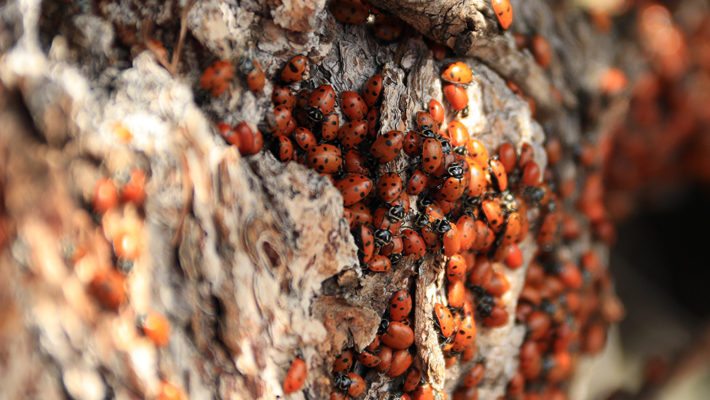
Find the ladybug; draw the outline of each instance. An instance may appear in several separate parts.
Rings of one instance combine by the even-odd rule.
[[[567,262],[562,264],[562,265],[558,272],[558,275],[561,280],[568,289],[580,289],[583,284],[583,277],[581,272],[575,263]]]
[[[487,188],[487,181],[486,174],[481,166],[477,164],[469,164],[468,179],[467,191],[466,194],[471,197],[478,197],[484,194]]]
[[[459,254],[455,254],[449,258],[446,264],[446,275],[448,282],[461,281],[465,279],[467,270],[467,266],[465,260],[463,256]]]
[[[373,224],[377,229],[384,230],[397,233],[402,224],[402,219],[404,216],[404,207],[397,205],[386,205],[376,209],[373,219]]]
[[[500,192],[504,192],[508,186],[507,174],[503,165],[499,160],[495,158],[491,158],[489,161],[489,171],[493,181],[497,187]]]
[[[157,400],[182,400],[186,399],[186,397],[182,390],[178,387],[171,383],[166,381],[160,381],[160,390],[157,397]]]
[[[411,365],[413,361],[412,355],[409,352],[407,348],[402,350],[398,350],[393,352],[391,365],[389,370],[386,372],[387,376],[391,378],[395,378],[404,374]]]
[[[360,353],[358,357],[358,361],[364,366],[369,368],[373,368],[380,364],[381,360],[379,357],[365,350]]]
[[[256,93],[262,92],[266,81],[266,77],[258,60],[254,59],[244,58],[240,63],[240,71],[245,75],[247,86],[251,92]]]
[[[390,172],[385,174],[381,176],[377,182],[377,193],[380,198],[386,203],[390,203],[395,200],[399,197],[403,189],[403,183],[401,178],[398,174]]]
[[[553,137],[548,138],[545,144],[545,148],[547,156],[547,160],[549,165],[555,165],[561,160],[562,156],[562,144],[559,138]]]
[[[382,247],[388,245],[392,240],[392,235],[390,231],[389,230],[381,229],[377,229],[374,233],[375,239],[375,243],[378,247]]]
[[[421,141],[422,143],[421,137],[417,132],[413,131],[409,131],[404,137],[403,142],[403,149],[406,154],[412,157],[414,157],[420,154],[421,146]]]
[[[356,242],[361,253],[361,258],[364,263],[368,263],[372,258],[374,254],[375,243],[374,240],[374,235],[372,231],[368,226],[364,225],[360,225],[358,229],[357,236],[355,234]]]
[[[278,86],[274,86],[272,93],[272,103],[274,107],[283,106],[291,110],[293,109],[296,104],[296,98],[295,96],[288,87]]]
[[[344,169],[346,172],[359,174],[364,175],[369,175],[370,173],[369,168],[368,170],[367,160],[363,154],[358,151],[354,149],[350,149],[345,153],[344,160]]]
[[[510,174],[515,168],[517,161],[517,156],[516,151],[513,145],[509,142],[505,142],[499,146],[497,154],[498,154],[498,158],[503,165],[505,169],[506,173]]]
[[[368,106],[359,94],[353,91],[344,91],[341,96],[341,111],[352,121],[364,120],[368,112]]]
[[[353,364],[354,355],[352,351],[348,350],[344,350],[341,354],[337,356],[333,364],[333,372],[335,373],[349,371]]]
[[[239,148],[240,144],[240,139],[238,134],[234,131],[233,127],[226,123],[222,122],[217,124],[217,128],[221,136],[230,144]]]
[[[468,105],[468,95],[465,89],[459,86],[452,84],[446,84],[443,89],[444,96],[447,102],[449,103],[453,110],[458,112],[464,110]]]
[[[269,125],[273,134],[276,135],[283,135],[287,136],[292,133],[296,126],[292,116],[291,110],[284,106],[278,106],[274,108],[273,113],[269,121]]]
[[[395,159],[399,154],[403,146],[404,136],[402,131],[391,130],[377,137],[370,148],[370,151],[373,157],[380,163],[386,163]]]
[[[119,260],[135,261],[140,255],[141,246],[140,243],[140,239],[138,236],[138,232],[126,230],[128,231],[121,232],[115,235],[113,239],[113,244],[114,252]]]
[[[526,319],[527,334],[529,339],[534,340],[539,340],[544,338],[547,334],[552,325],[552,322],[548,314],[542,311],[533,311]]]
[[[375,18],[375,22],[373,26],[373,33],[375,37],[386,43],[392,42],[398,39],[401,35],[403,27],[399,19],[394,17],[382,14],[378,14]]]
[[[420,111],[416,113],[416,125],[419,130],[427,129],[431,130],[437,128],[438,128],[438,124],[434,120],[432,116],[428,112]]]
[[[357,146],[362,142],[363,142],[367,135],[367,122],[363,120],[352,121],[345,124],[338,130],[338,138],[345,149],[353,148]]]
[[[291,58],[287,63],[281,72],[280,78],[283,82],[288,84],[298,82],[302,80],[306,71],[308,67],[308,61],[306,57],[301,55],[298,55]]]
[[[416,169],[412,174],[407,184],[407,193],[410,195],[417,195],[423,192],[426,188],[428,184],[428,178],[426,174],[420,170]]]
[[[402,257],[403,247],[403,241],[401,236],[393,236],[391,242],[381,248],[380,253],[385,256],[389,257],[392,264],[396,264],[400,261]]]
[[[387,346],[382,346],[379,351],[378,356],[380,359],[380,363],[376,367],[377,371],[382,373],[386,373],[390,369],[392,361],[393,350]]]
[[[512,7],[509,0],[491,0],[491,5],[500,25],[503,30],[507,30],[512,23],[513,19],[513,12]]]
[[[321,138],[325,141],[331,141],[337,138],[340,125],[340,120],[338,114],[334,113],[326,115],[323,118],[321,126]]]
[[[283,384],[283,389],[285,394],[289,394],[300,390],[303,386],[307,378],[307,366],[304,360],[297,357],[292,362],[288,370],[285,378]]]
[[[462,387],[458,387],[453,394],[453,400],[478,400],[478,389],[474,387],[475,388]],[[509,398],[508,396],[503,398]]]
[[[367,197],[372,189],[373,185],[372,181],[364,175],[356,174],[347,174],[346,176],[335,183],[336,188],[340,191],[343,197],[344,206],[349,206],[354,204]]]
[[[444,156],[441,142],[433,138],[426,138],[423,143],[422,148],[422,168],[424,172],[430,174],[437,170],[441,166]]]
[[[488,167],[489,157],[488,151],[484,145],[481,141],[477,139],[471,138],[466,145],[467,154],[469,159],[469,164],[476,164],[483,168]]]
[[[438,220],[437,223],[436,228],[439,232],[443,232],[443,239],[442,239],[444,251],[444,255],[448,257],[452,256],[460,251],[460,237],[456,225],[452,224],[448,221],[444,220]]]
[[[295,129],[292,136],[294,140],[299,147],[305,151],[308,151],[316,148],[317,144],[317,140],[315,136],[309,129],[303,127],[299,127]]]
[[[484,326],[493,328],[494,327],[499,327],[504,325],[508,322],[509,316],[507,311],[501,306],[496,304],[492,308],[489,314],[483,318],[483,322]]]
[[[484,378],[485,371],[485,367],[483,363],[478,363],[475,365],[463,375],[462,386],[469,388],[477,387]]]
[[[437,322],[444,338],[448,338],[453,334],[455,329],[453,316],[450,311],[447,307],[440,303],[435,303],[434,310]]]
[[[112,180],[107,178],[101,178],[96,182],[92,201],[94,210],[98,213],[102,214],[118,205],[118,190]]]
[[[465,293],[466,289],[462,280],[455,280],[447,285],[447,300],[450,307],[456,308],[460,308],[464,305],[465,297]]]
[[[234,66],[228,61],[221,60],[215,62],[205,70],[200,79],[200,86],[202,89],[209,90],[213,97],[220,97],[229,87],[230,83],[234,76]]]
[[[414,333],[411,327],[408,326],[401,322],[393,321],[388,324],[388,325],[385,333],[381,336],[382,343],[396,350],[408,349],[414,342]]]
[[[536,343],[532,340],[528,340],[522,344],[520,348],[519,357],[520,362],[519,369],[525,379],[533,379],[537,378],[542,370],[542,359]]]
[[[332,86],[328,84],[325,84],[318,87],[311,92],[308,103],[309,107],[318,109],[324,116],[333,112],[335,105],[336,94]]]
[[[522,228],[522,220],[520,214],[517,212],[512,212],[508,217],[505,225],[504,234],[501,244],[506,245],[520,241],[521,235],[520,235]]]
[[[545,38],[540,35],[535,35],[531,40],[530,46],[535,60],[542,68],[546,68],[550,65],[552,57],[552,49],[549,43]]]
[[[528,143],[524,143],[521,147],[520,154],[518,158],[518,165],[521,167],[528,163],[529,161],[533,161],[534,159],[534,148]]]
[[[472,72],[470,68],[465,62],[457,61],[447,66],[441,75],[441,79],[448,82],[467,85],[472,82]]]
[[[369,270],[373,272],[388,272],[391,268],[391,260],[387,257],[383,255],[375,255],[372,259],[367,265]]]
[[[466,315],[463,319],[459,326],[455,336],[452,349],[456,352],[462,352],[466,349],[475,345],[475,340],[477,332],[475,324],[472,315]]]
[[[128,203],[132,203],[137,206],[142,206],[145,200],[146,196],[145,188],[146,176],[144,171],[138,168],[131,170],[129,181],[121,188],[121,201]]]
[[[490,227],[496,232],[500,230],[504,222],[503,213],[500,206],[499,202],[493,199],[485,199],[481,205],[481,209]]]
[[[169,343],[170,329],[170,323],[164,316],[158,313],[152,312],[140,318],[139,317],[138,326],[146,337],[147,337],[158,347],[164,347]]]
[[[416,231],[409,229],[405,229],[402,231],[403,247],[404,245],[403,251],[406,256],[413,256],[415,260],[419,260],[425,255],[426,251],[426,245],[424,241],[421,237]]]
[[[354,224],[352,226],[359,224],[368,224],[372,223],[373,218],[370,209],[365,205],[361,202],[359,202],[345,209],[348,212],[352,215],[352,219]]]
[[[522,167],[523,171],[521,181],[522,184],[526,186],[535,186],[539,183],[541,175],[540,169],[538,165],[535,161],[529,161]]]
[[[342,392],[347,394],[352,397],[357,397],[361,395],[365,392],[367,386],[365,381],[360,375],[356,373],[351,372],[346,374],[337,374],[335,378],[335,384],[338,389]]]
[[[405,290],[399,290],[393,294],[390,300],[389,305],[389,314],[392,321],[398,322],[407,319],[412,309],[412,299],[410,294]]]
[[[334,18],[339,22],[344,24],[359,25],[366,23],[370,14],[370,11],[368,6],[360,0],[343,0],[330,3],[330,11]]]
[[[381,74],[376,74],[371,77],[366,83],[363,89],[362,97],[368,107],[374,106],[377,102],[381,94],[383,87],[383,79]]]
[[[235,136],[236,134],[239,138],[239,153],[245,156],[257,154],[263,148],[264,141],[262,133],[258,129],[254,130],[245,122],[241,122],[234,127]]]
[[[377,352],[380,347],[380,336],[381,335],[377,334],[372,341],[366,348],[366,350],[373,352]]]
[[[445,114],[445,110],[442,104],[438,100],[434,99],[430,99],[428,106],[428,110],[430,115],[436,124],[440,124],[444,122]]]
[[[434,392],[430,384],[422,384],[417,387],[415,391],[411,393],[412,400],[434,400]]]
[[[542,220],[537,237],[537,241],[538,245],[542,247],[546,247],[550,246],[555,242],[556,238],[559,228],[559,214],[556,212],[548,212],[542,219]]]
[[[278,159],[283,162],[287,162],[294,159],[294,149],[293,144],[289,138],[285,136],[276,136],[274,143],[274,151],[276,154]]]
[[[454,202],[463,196],[466,187],[463,180],[464,172],[463,167],[458,163],[452,163],[447,169],[448,176],[442,185],[438,193],[445,201]]]
[[[456,223],[460,238],[462,250],[469,250],[472,246],[474,242],[476,237],[475,224],[473,217],[467,214],[465,214],[458,218]]]
[[[470,138],[467,128],[459,120],[454,120],[449,123],[447,127],[447,131],[452,145],[458,148],[467,144]]]
[[[406,392],[411,392],[415,390],[421,381],[421,373],[418,368],[415,367],[410,369],[406,376],[404,381],[402,390]]]
[[[334,145],[326,144],[321,144],[311,149],[308,153],[307,160],[309,166],[318,172],[328,174],[332,174],[338,172],[342,164],[342,157],[340,149]]]
[[[489,294],[495,297],[500,297],[504,295],[510,288],[510,283],[506,276],[502,272],[496,271],[492,274],[491,278],[484,288]]]
[[[115,311],[124,303],[127,297],[125,286],[125,277],[119,272],[112,269],[96,271],[89,285],[89,291],[92,296],[95,297],[104,308]]]

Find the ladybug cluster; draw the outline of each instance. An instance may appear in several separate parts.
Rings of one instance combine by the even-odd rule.
[[[595,175],[590,173],[580,202],[583,216],[568,211],[576,182],[560,182],[557,167],[564,151],[560,141],[552,137],[545,146],[550,163],[544,172],[537,163],[533,145],[505,143],[491,150],[471,134],[459,117],[467,117],[469,100],[466,87],[474,81],[474,73],[464,61],[449,62],[440,70],[444,103],[432,97],[414,117],[409,130],[379,132],[379,105],[386,82],[379,72],[368,79],[358,91],[338,91],[330,83],[309,81],[309,60],[300,54],[287,61],[275,79],[271,96],[272,108],[258,130],[243,122],[236,125],[217,124],[221,136],[247,156],[266,148],[281,162],[296,161],[329,179],[342,195],[345,216],[357,245],[363,273],[384,274],[403,263],[418,264],[427,256],[442,257],[446,282],[430,317],[436,327],[447,368],[460,362],[466,369],[453,395],[456,400],[475,399],[485,374],[485,361],[477,360],[476,327],[494,329],[515,321],[526,326],[528,333],[520,354],[520,369],[508,386],[507,397],[513,399],[542,394],[562,397],[578,351],[597,352],[603,347],[607,325],[619,318],[620,307],[612,293],[610,278],[591,249],[578,260],[563,258],[565,247],[580,235],[582,218],[590,219],[600,198],[593,188]],[[434,399],[434,393],[415,354],[412,289],[406,286],[393,294],[374,340],[364,349],[345,348],[332,365],[332,400],[358,398],[366,393],[372,375],[391,378],[391,389],[402,399]],[[345,0],[331,2],[331,13],[344,24],[371,24],[377,38],[394,41],[394,21],[363,1]],[[525,264],[519,243],[531,235],[540,248],[528,270],[524,288],[515,315],[511,316],[502,299],[511,288],[505,270],[516,270]],[[220,96],[234,76],[234,67],[220,60],[206,70],[200,85],[214,96]],[[307,382],[307,362],[296,356],[287,370],[282,386],[285,395],[301,390]],[[241,62],[240,71],[251,91],[260,93],[265,79],[257,61]],[[512,9],[507,1],[491,2],[503,30],[512,23]],[[440,45],[431,44],[432,56],[441,61],[447,54]],[[547,64],[550,60],[536,54],[537,63]],[[402,171],[396,165],[408,165]]]
[[[113,266],[95,268],[87,289],[89,293],[103,309],[109,312],[117,312],[128,305],[127,281],[127,277],[136,261],[141,257],[143,250],[142,224],[137,212],[142,210],[146,197],[145,187],[146,177],[144,170],[136,168],[128,174],[115,179],[99,178],[95,184],[90,206],[100,222],[100,227],[104,237],[110,244],[113,250]],[[167,346],[170,338],[170,323],[166,317],[156,311],[150,311],[135,318],[137,330],[159,348]],[[157,398],[161,400],[180,400],[186,398],[182,390],[170,382],[162,380]],[[91,252],[88,244],[79,243],[71,248],[67,255],[69,262],[76,266]]]

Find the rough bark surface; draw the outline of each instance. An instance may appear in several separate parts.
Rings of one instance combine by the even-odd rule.
[[[331,386],[329,366],[343,347],[364,348],[373,339],[390,295],[400,287],[416,286],[415,330],[424,376],[440,394],[454,388],[462,366],[446,371],[431,312],[435,300],[444,296],[442,259],[432,257],[417,265],[405,261],[388,273],[363,275],[346,221],[339,192],[327,180],[295,163],[280,164],[267,152],[246,159],[218,138],[213,121],[246,121],[256,127],[270,106],[271,83],[267,82],[264,95],[254,96],[238,78],[225,97],[201,99],[196,83],[208,59],[237,59],[247,54],[257,57],[270,77],[294,54],[307,54],[314,63],[305,86],[329,81],[336,90],[358,90],[369,76],[380,69],[385,80],[381,130],[405,129],[430,97],[442,99],[439,68],[421,37],[413,32],[398,44],[384,45],[375,42],[364,27],[341,26],[327,13],[325,0],[240,1],[199,0],[184,16],[189,35],[174,75],[161,65],[160,54],[147,50],[140,36],[159,38],[174,52],[185,4],[177,2],[123,0],[63,5],[51,1],[11,0],[0,6],[0,127],[0,165],[7,244],[0,263],[0,290],[3,307],[0,330],[0,382],[8,398],[128,398],[156,396],[161,378],[178,384],[193,398],[277,398],[289,362],[298,353],[310,366],[307,391],[291,398],[326,398]],[[511,78],[536,100],[546,129],[554,130],[569,144],[580,141],[576,92],[592,84],[585,79],[604,63],[602,46],[589,44],[593,35],[576,10],[555,8],[539,0],[513,1],[519,24],[546,36],[557,51],[550,75],[544,74],[528,52],[517,51],[511,34],[502,34],[487,1],[417,1],[383,0],[380,6],[405,20],[420,33],[449,45],[473,67],[476,81],[468,88],[471,111],[462,122],[491,149],[504,141],[533,143],[542,157],[543,128],[533,118],[527,103],[509,90],[505,81]],[[127,278],[129,305],[116,313],[102,311],[84,290],[94,272],[110,259],[110,250],[86,208],[98,175],[120,175],[134,165],[150,171],[146,209],[102,217],[106,227],[137,219],[144,239],[143,251]],[[498,399],[517,366],[517,353],[525,331],[513,321],[525,273],[523,269],[505,272],[513,286],[503,299],[511,317],[506,327],[478,332],[479,355],[487,360],[486,377],[479,393],[481,399]],[[135,317],[154,308],[169,317],[173,327],[169,346],[158,350],[135,330]],[[79,242],[91,248],[90,256],[71,266],[67,253]],[[387,399],[388,384],[371,384],[367,399]],[[400,172],[408,165],[405,156],[383,168]],[[533,241],[523,243],[526,265],[536,251]],[[127,142],[115,132],[124,128],[132,134]],[[599,65],[583,65],[582,59],[594,59]],[[553,97],[551,84],[562,94]],[[571,157],[564,160],[573,171]]]

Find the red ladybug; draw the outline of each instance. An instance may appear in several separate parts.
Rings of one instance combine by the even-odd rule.
[[[89,291],[91,295],[95,297],[102,306],[107,309],[116,311],[124,303],[127,298],[125,283],[125,277],[118,271],[111,269],[97,271],[93,277],[89,285]]]
[[[410,354],[408,349],[401,350],[394,351],[392,358],[392,362],[390,368],[387,372],[387,376],[391,378],[395,378],[404,374],[411,365],[413,361],[412,355]]]
[[[447,66],[441,75],[441,79],[448,82],[462,84],[468,84],[472,82],[472,72],[470,68],[465,62],[457,61]]]
[[[349,350],[344,350],[341,354],[337,356],[333,364],[333,372],[337,373],[338,372],[342,372],[349,371],[352,366],[353,362],[354,356],[353,352]]]
[[[506,245],[514,243],[519,241],[522,228],[522,218],[518,212],[513,212],[509,214],[507,219],[504,231],[504,235],[501,244]]]
[[[477,332],[475,324],[472,315],[466,315],[463,319],[459,326],[455,336],[452,349],[456,352],[462,352],[468,348],[475,345],[475,340]]]
[[[499,231],[504,221],[503,217],[503,213],[500,206],[500,203],[494,199],[488,199],[483,201],[481,205],[481,209],[488,223],[495,232]]]
[[[288,61],[286,65],[283,69],[280,76],[282,81],[286,83],[293,83],[298,82],[302,80],[306,71],[308,67],[308,61],[306,57],[300,55],[296,55]]]
[[[381,360],[379,357],[365,350],[360,353],[358,357],[358,361],[364,366],[369,368],[373,368],[380,364]]]
[[[164,347],[168,344],[170,335],[170,322],[162,315],[155,312],[151,312],[140,319],[138,324],[143,334],[147,337],[158,347]]]
[[[491,4],[494,12],[503,30],[507,30],[512,23],[513,19],[513,14],[512,5],[510,4],[510,0],[491,0]]]
[[[381,92],[383,88],[383,80],[382,75],[376,74],[368,80],[363,88],[362,97],[369,108],[376,104],[380,96]]]
[[[518,166],[523,167],[527,162],[535,160],[534,159],[534,148],[528,143],[524,143],[521,147],[520,154],[518,158]]]
[[[358,373],[351,372],[344,375],[337,375],[335,382],[336,387],[343,392],[346,392],[349,396],[354,397],[359,397],[366,391],[367,385],[365,381]]]
[[[407,184],[407,193],[410,195],[417,195],[423,192],[426,188],[428,184],[428,178],[426,174],[420,170],[416,169],[412,174]]]
[[[352,121],[357,121],[365,119],[368,111],[368,107],[367,104],[357,92],[351,91],[344,91],[341,96],[341,111]]]
[[[448,134],[451,141],[451,144],[455,147],[465,146],[468,142],[470,138],[467,128],[459,120],[454,120],[449,123],[447,129]]]
[[[456,223],[460,238],[461,244],[461,250],[469,250],[473,244],[476,238],[475,223],[474,219],[468,214],[464,214],[458,219]]]
[[[439,101],[435,99],[431,99],[428,104],[428,109],[429,113],[434,121],[438,124],[443,123],[445,116],[445,110],[443,106]]]
[[[434,392],[430,384],[420,384],[417,388],[411,395],[413,400],[434,400]]]
[[[360,202],[344,209],[351,214],[352,218],[353,225],[351,225],[351,228],[358,224],[368,224],[372,223],[373,218],[370,209],[365,205],[361,202]]]
[[[412,308],[412,299],[409,293],[405,290],[399,290],[393,294],[390,300],[389,305],[389,309],[390,319],[393,321],[402,321],[408,318]]]
[[[421,259],[425,255],[426,251],[426,245],[424,241],[421,237],[416,231],[409,229],[404,229],[401,234],[402,234],[403,244],[404,248],[403,251],[406,256],[413,256],[415,260]]]
[[[494,182],[498,189],[498,190],[502,192],[506,190],[508,186],[507,174],[503,165],[499,160],[494,158],[489,160],[489,170]]]
[[[305,383],[307,376],[307,366],[304,360],[300,358],[295,358],[292,362],[289,368],[283,383],[283,389],[285,394],[289,394],[297,391],[301,389]]]
[[[205,70],[200,79],[200,86],[202,89],[209,90],[213,97],[218,97],[228,90],[230,83],[234,76],[234,66],[228,61],[221,60],[215,62]]]
[[[402,323],[403,322],[392,321],[389,324],[385,333],[381,337],[382,343],[396,350],[408,349],[414,342],[414,333],[412,328]]]
[[[398,174],[394,173],[387,173],[382,175],[377,182],[377,193],[380,198],[386,203],[390,203],[398,198],[402,192],[403,188],[403,183],[401,178]]]
[[[441,142],[434,138],[426,138],[423,143],[422,148],[422,167],[423,171],[430,174],[437,170],[441,166],[444,156]]]
[[[366,117],[367,123],[367,129],[368,136],[373,137],[377,136],[378,131],[379,127],[379,109],[373,106],[368,112]]]
[[[345,124],[339,129],[338,137],[342,145],[345,149],[353,148],[359,145],[367,136],[367,121],[360,120],[358,121],[352,121]]]
[[[465,89],[459,86],[453,84],[445,85],[443,90],[444,96],[454,111],[460,111],[464,109],[468,106],[468,97],[467,93]]]
[[[484,317],[483,322],[486,327],[499,327],[505,325],[508,321],[509,317],[508,313],[502,306],[498,305],[494,305],[491,310],[488,316]]]
[[[370,172],[367,166],[367,159],[363,154],[358,151],[354,149],[350,149],[345,153],[344,158],[344,169],[346,172],[359,174],[364,175],[369,175]]]
[[[272,118],[269,120],[272,133],[275,135],[284,135],[288,136],[292,133],[296,126],[292,116],[291,110],[285,106],[276,106],[273,111]]]
[[[515,168],[517,160],[517,156],[515,148],[510,142],[505,142],[499,146],[498,151],[498,157],[500,161],[503,165],[505,169],[506,173],[510,174]]]
[[[534,186],[538,185],[540,180],[541,172],[539,167],[535,161],[528,161],[523,167],[523,175],[522,173],[521,183],[526,186]]]
[[[478,386],[483,379],[485,372],[485,367],[483,363],[478,363],[463,375],[462,383],[464,387],[470,388]]]
[[[421,137],[416,131],[410,131],[404,136],[403,143],[403,149],[406,154],[413,157],[419,155],[421,150],[421,146],[422,142]]]
[[[144,202],[146,197],[145,186],[146,180],[146,176],[144,171],[138,168],[131,170],[129,181],[121,188],[121,201],[128,203],[132,203],[137,206],[141,206]]]
[[[510,288],[510,283],[506,276],[502,273],[496,270],[491,277],[488,283],[485,287],[486,291],[491,295],[495,297],[500,297],[504,295]]]
[[[391,260],[387,257],[383,255],[375,255],[372,259],[368,264],[368,269],[373,272],[388,272],[391,268]]]
[[[374,254],[375,247],[374,236],[372,230],[368,226],[364,225],[360,225],[356,239],[359,248],[362,254],[362,261],[367,264],[372,258]]]
[[[340,168],[342,164],[342,155],[340,149],[334,145],[326,144],[321,144],[311,149],[308,153],[307,160],[310,167],[321,173],[329,174],[336,173]]]
[[[468,178],[467,195],[471,197],[478,197],[484,194],[487,188],[487,183],[486,174],[481,166],[477,164],[469,164]]]
[[[324,116],[321,125],[321,138],[325,141],[331,141],[337,138],[340,126],[340,122],[338,114],[332,113]]]
[[[335,104],[336,96],[335,92],[332,86],[328,84],[325,84],[318,87],[311,92],[308,103],[311,108],[316,108],[324,115],[330,114],[334,109]]]
[[[403,28],[401,21],[395,17],[383,14],[377,14],[375,18],[375,22],[373,26],[373,32],[374,36],[384,42],[388,43],[397,40],[401,35]]]
[[[552,59],[552,49],[549,43],[545,38],[540,35],[535,35],[532,39],[530,44],[532,52],[536,62],[543,68],[547,68],[550,64]]]
[[[434,120],[432,116],[427,112],[421,111],[416,112],[416,124],[418,129],[421,130],[427,129],[431,130],[438,129],[438,124]]]
[[[272,93],[272,103],[274,107],[283,106],[291,110],[293,109],[296,103],[296,98],[295,96],[288,87],[274,86]]]
[[[399,154],[403,146],[404,136],[401,131],[392,130],[378,136],[370,148],[370,151],[373,157],[380,163],[385,163],[394,160]]]
[[[449,222],[445,222],[449,228],[443,235],[442,242],[444,249],[444,255],[448,257],[452,256],[460,251],[460,237],[456,225]]]
[[[331,15],[339,22],[344,24],[359,25],[366,23],[370,14],[370,9],[366,4],[359,0],[342,0],[331,2],[330,7]]]
[[[373,185],[372,181],[365,176],[357,174],[348,174],[343,178],[335,182],[335,186],[342,194],[345,206],[349,206],[354,204],[367,197],[372,189]]]
[[[234,132],[239,138],[239,150],[242,155],[253,155],[258,153],[263,148],[263,134],[258,130],[252,130],[250,126],[245,122],[241,122],[234,127]]]
[[[305,151],[308,151],[316,148],[317,144],[317,140],[315,136],[309,129],[302,127],[297,127],[294,132],[292,136],[294,140],[299,147]]]
[[[463,256],[459,254],[455,254],[448,259],[446,266],[446,277],[449,282],[460,281],[464,280],[466,275],[467,267],[465,260]]]
[[[457,308],[461,308],[464,304],[465,297],[465,293],[466,289],[462,280],[456,280],[447,284],[447,299],[449,307]]]
[[[489,160],[489,155],[487,150],[485,146],[481,141],[477,139],[471,138],[466,145],[467,153],[469,158],[471,162],[468,164],[476,164],[483,168],[487,168]]]
[[[103,178],[98,180],[95,186],[92,202],[94,210],[99,213],[103,213],[115,207],[118,203],[118,190],[113,181],[107,178]]]
[[[463,196],[466,186],[464,180],[464,171],[461,165],[455,163],[448,167],[448,175],[437,194],[439,196],[444,200],[448,202],[454,202]]]
[[[418,368],[414,367],[408,370],[407,377],[406,375],[402,390],[406,392],[411,392],[415,390],[421,381],[421,373]]]
[[[450,337],[454,332],[455,328],[453,315],[452,315],[450,310],[447,307],[440,303],[436,303],[434,307],[435,316],[442,334],[446,338]]]
[[[264,73],[258,60],[245,58],[240,64],[240,68],[241,72],[245,75],[248,89],[254,93],[258,93],[262,91],[265,85],[266,77]]]

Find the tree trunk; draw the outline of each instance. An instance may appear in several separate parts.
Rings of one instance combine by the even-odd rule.
[[[528,266],[539,248],[532,233],[522,244],[524,268],[502,270],[512,286],[502,300],[510,318],[502,328],[478,327],[478,357],[446,369],[432,308],[445,297],[444,255],[431,253],[418,263],[406,257],[388,273],[372,274],[361,265],[339,193],[328,179],[295,162],[281,163],[268,151],[245,157],[216,134],[216,122],[244,122],[263,129],[274,84],[268,79],[263,94],[252,94],[239,76],[224,95],[212,98],[199,87],[200,74],[215,60],[257,59],[268,77],[275,77],[291,56],[305,54],[310,60],[309,78],[294,87],[309,88],[328,82],[336,91],[357,90],[377,71],[384,77],[379,132],[410,130],[416,113],[432,98],[443,102],[440,69],[448,62],[434,60],[429,42],[441,42],[454,52],[448,61],[463,60],[474,70],[474,82],[467,87],[469,111],[460,121],[493,153],[501,143],[532,144],[541,171],[546,166],[545,137],[559,137],[565,149],[596,141],[625,104],[623,96],[607,98],[595,87],[599,76],[627,47],[597,32],[574,4],[536,0],[513,1],[516,32],[545,36],[553,49],[549,69],[544,69],[500,27],[488,1],[430,1],[384,0],[376,5],[407,23],[402,38],[391,44],[374,40],[369,27],[336,23],[323,0],[218,1],[71,1],[7,0],[0,8],[0,127],[0,189],[2,193],[0,288],[3,303],[0,379],[6,398],[156,398],[169,382],[193,398],[273,399],[283,395],[282,384],[292,359],[300,356],[308,366],[307,385],[291,398],[326,399],[333,389],[332,363],[344,348],[361,351],[374,339],[392,293],[406,287],[414,294],[415,363],[438,397],[452,393],[469,367],[485,359],[486,370],[478,398],[499,399],[518,366],[518,352],[527,330],[514,317]],[[136,167],[148,174],[145,205],[126,203],[100,214],[93,209],[95,183],[106,176],[123,183]],[[135,320],[154,310],[168,317],[171,328],[169,344],[162,348],[140,333]],[[583,235],[565,250],[571,260],[593,246],[604,261],[607,246],[593,237],[590,224],[582,224]],[[115,258],[111,247],[125,231],[137,235],[140,255],[130,264]],[[365,399],[384,399],[398,390],[393,380],[371,372]],[[125,299],[106,299],[108,283],[96,280],[117,270],[125,281]],[[564,153],[557,170],[581,183],[584,173],[571,150]],[[405,173],[413,160],[402,156],[377,171]],[[527,99],[512,92],[506,82],[515,82],[537,107],[534,115]],[[567,213],[577,213],[572,200],[560,205]]]

